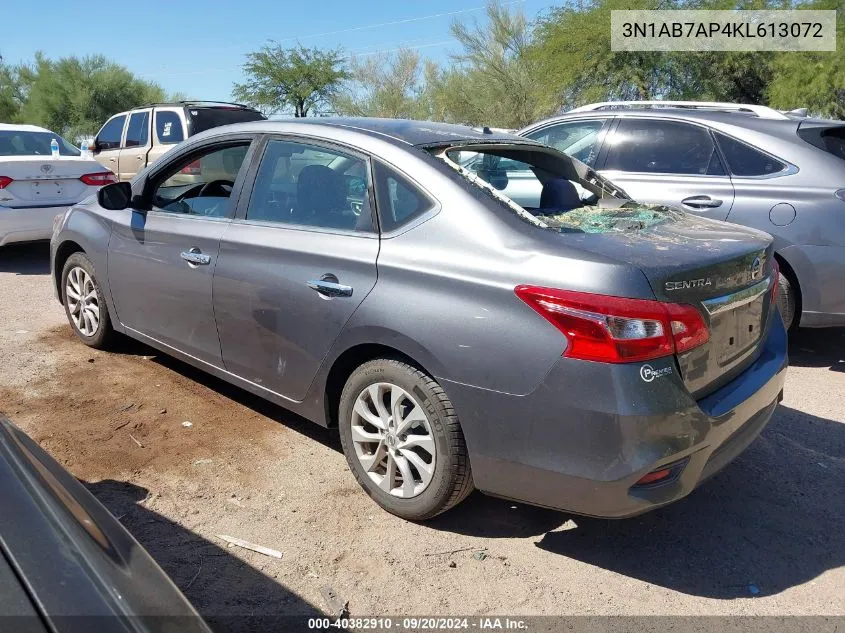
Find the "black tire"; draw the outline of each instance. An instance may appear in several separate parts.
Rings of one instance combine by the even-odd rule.
[[[779,277],[778,302],[778,306],[785,326],[788,330],[794,331],[798,327],[797,310],[797,299],[795,287],[791,282],[787,276],[781,273]]]
[[[67,317],[73,331],[81,341],[92,348],[101,349],[106,348],[114,338],[115,333],[111,323],[107,305],[92,262],[83,252],[76,252],[71,255],[64,264],[61,277],[61,285],[62,299]],[[70,311],[68,296],[68,277],[71,271],[76,268],[82,268],[89,276],[96,292],[96,300],[99,313],[99,323],[97,328],[90,336],[81,331]]]
[[[455,506],[473,491],[473,482],[468,454],[463,434],[452,404],[438,383],[423,371],[403,361],[385,358],[368,361],[351,374],[342,392],[339,405],[339,426],[341,442],[350,469],[358,482],[377,504],[389,512],[405,519],[417,521],[431,518]],[[402,388],[415,399],[426,415],[434,442],[436,453],[434,472],[427,487],[415,497],[401,498],[380,489],[367,474],[358,458],[352,438],[353,408],[358,397],[366,388],[377,383],[390,383]]]

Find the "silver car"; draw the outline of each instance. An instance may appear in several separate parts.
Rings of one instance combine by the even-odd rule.
[[[768,234],[629,200],[588,167],[543,144],[502,133],[441,124],[377,119],[321,119],[312,121],[265,121],[217,128],[191,138],[128,183],[117,183],[68,211],[54,231],[51,254],[56,290],[76,335],[87,345],[102,347],[119,331],[326,426],[337,427],[352,474],[379,505],[406,519],[427,519],[460,502],[474,487],[489,494],[590,515],[624,517],[680,499],[739,454],[765,426],[781,397],[786,367],[786,332],[773,300],[778,272]],[[503,159],[529,165],[541,194],[535,206],[522,206],[501,193]],[[177,177],[186,164],[222,151],[237,159],[232,178],[186,184]],[[480,156],[486,169],[472,172],[463,165]]]
[[[840,220],[845,212],[845,122],[807,118],[761,106],[718,103],[657,101],[599,103],[581,107],[524,128],[519,134],[548,144],[588,164],[637,200],[677,206],[694,214],[760,229],[772,234],[781,271],[780,306],[787,327],[845,326],[845,224]]]

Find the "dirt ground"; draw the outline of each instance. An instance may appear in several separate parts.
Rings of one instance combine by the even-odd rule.
[[[335,434],[128,339],[114,352],[94,352],[74,339],[50,287],[46,245],[5,248],[0,251],[0,409],[86,484],[151,553],[204,616],[248,614],[310,614],[331,610],[320,589],[329,585],[356,615],[459,614],[652,615],[845,614],[845,329],[800,333],[791,341],[792,362],[784,402],[761,437],[735,463],[681,503],[624,522],[586,519],[489,498],[476,493],[455,510],[424,524],[408,523],[383,512],[360,490],[349,472]],[[226,545],[220,533],[246,539],[284,552],[281,560]]]

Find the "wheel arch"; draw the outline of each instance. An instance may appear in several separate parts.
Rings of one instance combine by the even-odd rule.
[[[56,249],[53,265],[53,277],[57,295],[59,302],[63,304],[63,295],[61,285],[61,277],[64,266],[68,258],[73,254],[77,252],[86,253],[85,249],[77,242],[71,239],[66,239]]]
[[[433,377],[436,375],[413,356],[396,347],[381,343],[360,343],[343,350],[332,363],[326,375],[323,392],[323,400],[326,425],[330,428],[336,428],[338,424],[338,416],[341,393],[350,375],[359,367],[366,362],[379,358],[389,358],[403,361]]]

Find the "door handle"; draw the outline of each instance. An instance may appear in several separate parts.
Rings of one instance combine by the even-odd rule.
[[[340,297],[350,297],[353,293],[353,287],[344,285],[337,282],[325,279],[313,280],[306,282],[306,285],[322,296],[327,298]]]
[[[685,205],[695,208],[715,208],[722,205],[723,201],[719,199],[712,199],[708,196],[704,195],[698,195],[686,198],[681,201]]]
[[[201,253],[200,249],[193,247],[188,251],[184,251],[179,255],[182,259],[193,265],[208,265],[212,258],[208,255]]]

